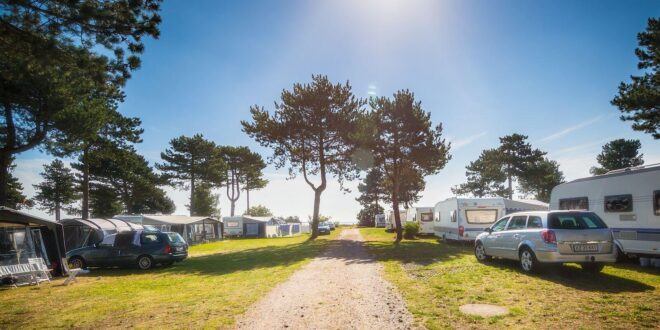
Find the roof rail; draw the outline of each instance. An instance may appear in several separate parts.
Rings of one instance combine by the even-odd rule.
[[[609,171],[604,174],[603,175],[627,172],[644,169],[656,167],[660,167],[660,163],[655,163],[651,164],[643,165],[635,167],[630,167],[619,169]]]

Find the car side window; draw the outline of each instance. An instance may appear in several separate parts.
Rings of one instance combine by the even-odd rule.
[[[506,230],[515,230],[524,229],[526,225],[527,217],[528,216],[513,216]]]
[[[506,218],[503,218],[494,224],[491,228],[493,232],[498,232],[503,230],[506,226],[507,222],[509,219],[509,217],[504,217]]]
[[[123,232],[118,234],[117,234],[115,239],[114,246],[114,247],[123,249],[128,248],[131,246],[133,239],[133,233],[131,232],[125,233],[127,232]]]
[[[543,228],[542,221],[541,217],[537,216],[530,216],[528,219],[527,223],[527,227],[528,229],[535,228]]]
[[[158,243],[161,241],[159,236],[156,234],[142,234],[141,237],[141,244],[145,245]]]

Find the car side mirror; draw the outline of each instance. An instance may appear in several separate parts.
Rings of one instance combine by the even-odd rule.
[[[489,228],[486,229],[486,232],[491,233],[493,232],[493,229],[489,227]]]

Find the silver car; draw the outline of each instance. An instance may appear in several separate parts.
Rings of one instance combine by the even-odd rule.
[[[518,260],[523,271],[528,272],[536,271],[544,263],[560,264],[565,263],[579,263],[585,271],[596,273],[602,271],[603,263],[616,262],[616,253],[611,232],[604,222],[594,212],[578,211],[536,211],[510,214],[498,220],[484,232],[477,236],[475,242],[475,256],[481,263],[495,257]]]

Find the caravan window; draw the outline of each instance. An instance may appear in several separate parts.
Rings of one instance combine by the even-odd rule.
[[[429,222],[433,221],[433,213],[423,213],[420,215],[422,223],[423,222]]]
[[[654,199],[654,204],[653,202],[654,209],[654,213],[656,216],[660,216],[660,190],[654,191],[654,195],[653,193]]]
[[[497,218],[497,210],[493,209],[477,209],[473,210],[465,210],[466,215],[466,219],[468,223],[473,224],[481,224],[494,223]]]
[[[226,227],[231,228],[235,228],[239,227],[239,222],[237,221],[227,221],[226,223]]]
[[[633,201],[631,193],[626,195],[605,196],[604,201],[604,212],[633,212]]]
[[[589,210],[589,204],[588,197],[577,197],[579,198],[574,198],[560,199],[559,202],[559,209],[562,210]]]
[[[450,216],[450,221],[453,222],[457,222],[457,216],[456,211],[451,211]]]

